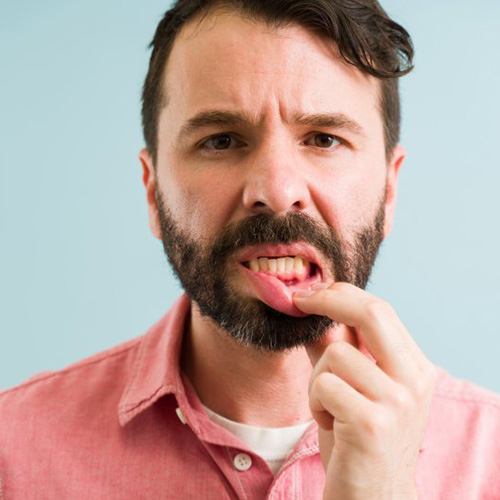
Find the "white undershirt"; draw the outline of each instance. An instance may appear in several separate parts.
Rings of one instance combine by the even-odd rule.
[[[286,458],[313,420],[293,426],[276,428],[258,427],[239,423],[228,419],[214,412],[203,405],[209,418],[235,435],[242,441],[248,445],[250,449],[263,458],[268,464],[274,474],[278,471]]]

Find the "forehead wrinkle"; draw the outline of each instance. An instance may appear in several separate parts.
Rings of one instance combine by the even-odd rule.
[[[238,111],[227,111],[214,109],[199,112],[185,122],[180,129],[178,136],[178,140],[188,137],[200,129],[212,126],[245,127],[251,127],[256,128],[265,121],[265,114],[256,119],[246,112]],[[308,113],[296,112],[292,114],[292,123],[298,125],[313,126],[323,128],[346,129],[358,135],[365,135],[363,128],[360,124],[343,113]],[[281,119],[287,125],[291,123],[284,115],[280,113]]]
[[[246,88],[242,89],[237,82],[231,79],[229,73],[224,80],[225,72],[219,69],[218,75],[219,81],[214,81],[217,85],[212,93],[216,95],[218,90],[225,95],[226,106],[222,105],[220,108],[215,101],[209,111],[215,111],[220,112],[232,101],[235,110],[240,110],[244,109],[247,97],[256,98],[255,89]],[[324,55],[328,55],[328,59],[334,59],[338,64],[340,61],[343,70],[352,78],[357,82],[363,84],[372,77],[361,73],[347,64],[335,52],[336,46],[322,39],[311,33],[305,33],[315,42],[316,48],[315,53],[324,51]],[[303,120],[303,125],[311,125],[336,128],[352,131],[358,133],[363,129],[352,119],[337,119],[335,124],[330,118],[321,118],[319,113],[329,107],[327,102],[316,103],[315,109],[310,109],[311,113],[317,110],[316,116],[315,120]],[[176,40],[176,42],[182,41],[192,43],[203,34],[209,32],[213,32],[217,21],[223,16],[212,16],[213,11],[206,16],[192,23],[188,23],[184,28],[191,26]],[[240,118],[226,116],[215,119],[209,124],[209,120],[205,122],[204,126],[247,126],[256,127],[261,124],[256,116],[252,117],[240,111]],[[296,113],[294,117],[291,112],[284,109],[281,101],[284,96],[279,96],[272,93],[268,92],[266,97],[271,98],[270,94],[273,94],[272,99],[271,107],[279,110],[279,114],[282,122],[289,124],[287,118],[294,119],[299,123],[298,116],[305,113]],[[278,36],[282,39],[287,39],[292,42],[296,42],[292,34],[288,30],[292,30],[296,29],[303,32],[303,28],[294,25],[288,26],[282,31],[266,25],[262,23],[263,31],[267,34]],[[168,71],[163,81],[163,98],[162,107],[170,104],[171,90],[170,71]],[[293,93],[294,100],[297,100],[296,90],[298,90],[299,101],[306,96],[303,109],[308,109],[309,100],[304,93],[304,89],[300,82],[300,72],[294,79],[298,87],[288,90]],[[277,77],[284,75],[291,76],[290,72],[280,66],[263,71],[257,67],[248,68],[253,74],[270,73],[274,73]],[[375,99],[373,104],[376,111],[380,114],[380,86],[377,80],[376,85],[371,89],[374,91]],[[179,136],[186,136],[187,132],[191,133],[196,129],[200,129],[202,125],[200,121],[199,123],[184,124],[183,129]],[[181,65],[176,67],[181,71],[182,76],[186,77],[190,75],[188,70],[181,61],[176,59],[177,64]],[[269,122],[277,118],[273,115],[264,115]],[[196,98],[194,110],[196,108],[196,104],[203,105],[202,99]],[[234,11],[229,13],[236,18],[243,17]],[[182,95],[181,102],[185,102],[186,96],[185,91]],[[167,68],[172,61],[170,57],[167,63]],[[261,24],[254,19],[254,24]],[[222,68],[228,70],[235,69],[234,68]],[[250,113],[254,114],[254,110],[250,110]],[[179,110],[178,105],[174,112]],[[219,85],[224,84],[219,90]],[[355,113],[356,119],[359,113]],[[248,22],[248,19],[242,19]]]

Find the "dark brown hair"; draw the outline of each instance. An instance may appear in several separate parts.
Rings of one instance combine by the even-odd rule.
[[[251,19],[261,20],[276,27],[292,24],[301,26],[314,33],[335,43],[342,57],[361,71],[381,80],[381,96],[380,105],[384,126],[386,155],[388,159],[399,140],[400,130],[400,105],[398,79],[412,70],[413,48],[410,36],[404,28],[389,18],[377,0],[178,0],[171,9],[167,11],[158,25],[150,47],[152,51],[147,75],[144,83],[142,97],[142,122],[145,141],[155,166],[157,161],[158,123],[160,111],[167,101],[163,91],[163,80],[166,64],[176,36],[185,24],[196,17],[202,17],[218,7],[228,7]]]

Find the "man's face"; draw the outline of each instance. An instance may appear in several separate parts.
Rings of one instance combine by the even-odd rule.
[[[176,41],[168,62],[164,89],[169,101],[160,113],[156,176],[147,151],[141,152],[153,234],[162,239],[167,256],[183,286],[201,312],[239,341],[261,349],[279,351],[314,341],[333,325],[331,319],[304,315],[294,307],[291,297],[294,290],[319,282],[347,281],[364,288],[380,244],[392,224],[397,172],[404,156],[398,148],[387,165],[377,82],[343,62],[327,43],[297,26],[275,29],[232,13],[220,13],[185,26]],[[303,257],[303,262],[281,261],[284,257]]]

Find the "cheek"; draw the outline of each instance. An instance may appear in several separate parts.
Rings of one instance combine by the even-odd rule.
[[[317,185],[316,198],[319,202],[319,210],[323,213],[328,224],[337,230],[341,237],[349,239],[349,234],[357,231],[373,221],[385,188],[385,165],[381,164],[370,168],[364,168],[351,166],[351,174],[347,175],[345,171],[323,176]]]
[[[353,195],[351,212],[352,214],[352,227],[355,229],[360,229],[366,227],[367,224],[372,222],[383,198],[385,187],[385,176],[379,176],[376,178],[372,176],[369,183],[366,182],[360,185],[358,189]]]
[[[221,230],[231,216],[231,212],[234,208],[234,201],[237,196],[234,183],[228,182],[228,178],[222,178],[212,173],[202,174],[198,173],[188,178],[186,175],[172,179],[167,183],[172,187],[166,191],[170,201],[169,205],[173,212],[176,219],[181,226],[190,236],[199,240],[207,239],[211,241]]]

